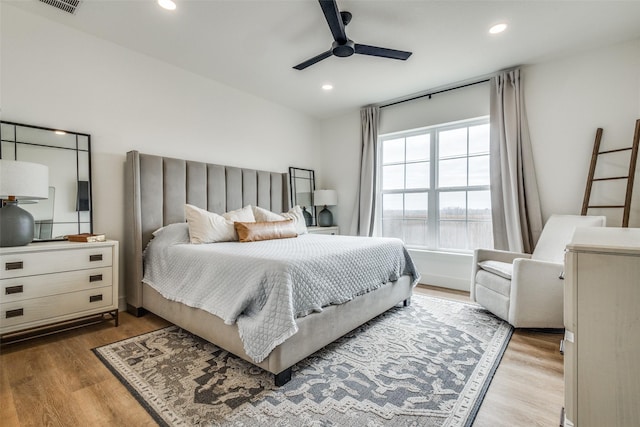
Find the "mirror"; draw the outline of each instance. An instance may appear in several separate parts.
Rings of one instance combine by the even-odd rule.
[[[34,218],[34,241],[61,240],[68,234],[93,233],[92,219],[90,135],[86,134],[2,121],[0,125],[0,158],[8,160],[16,160],[43,164],[49,167],[49,198],[45,200],[31,201],[21,201],[19,206],[31,213]]]
[[[303,213],[305,217],[307,226],[316,226],[315,215],[315,207],[313,204],[313,193],[315,189],[315,178],[313,170],[291,167],[289,167],[290,190],[291,206],[299,205],[303,209]]]

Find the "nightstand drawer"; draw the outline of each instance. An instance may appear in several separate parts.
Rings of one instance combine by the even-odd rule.
[[[90,247],[91,244],[78,244],[84,246],[63,251],[57,250],[19,253],[4,255],[0,256],[0,276],[2,279],[52,273],[82,269],[87,269],[103,267],[107,267],[112,265],[112,248],[109,246],[102,246]]]
[[[5,303],[77,291],[81,290],[92,289],[112,285],[112,267],[99,268],[64,272],[45,275],[39,275],[0,280],[0,303]]]
[[[317,226],[313,226],[311,227],[307,227],[307,230],[309,234],[316,234],[335,235],[339,235],[339,227],[337,226],[331,226],[323,227]]]
[[[39,323],[43,320],[57,321],[56,317],[67,317],[80,316],[87,311],[93,311],[97,308],[111,306],[113,301],[113,291],[112,286],[70,293],[0,304],[0,332],[5,333],[31,326],[30,323]]]

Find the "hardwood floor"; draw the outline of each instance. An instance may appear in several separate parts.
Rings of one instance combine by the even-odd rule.
[[[125,388],[95,356],[90,350],[96,347],[164,327],[169,323],[151,313],[138,319],[126,313],[120,313],[120,326],[116,328],[109,322],[19,343],[5,345],[0,348],[0,423],[3,427],[18,426],[102,426],[134,425],[138,426],[157,425]],[[536,331],[516,330],[482,404],[474,425],[478,427],[521,426],[558,426],[563,398],[563,374],[562,357],[557,350],[562,335]],[[431,287],[419,286],[417,292],[438,297],[469,301],[468,294]]]

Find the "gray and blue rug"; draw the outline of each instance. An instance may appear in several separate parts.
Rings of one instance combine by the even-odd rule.
[[[511,326],[475,305],[414,294],[411,306],[394,308],[355,330],[294,366],[292,380],[283,387],[274,387],[272,375],[185,331],[173,326],[94,349],[95,353],[122,382],[159,424],[174,426],[188,425],[257,426],[470,426],[513,332]]]

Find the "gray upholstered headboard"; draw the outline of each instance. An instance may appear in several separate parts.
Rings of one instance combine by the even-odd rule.
[[[125,254],[125,284],[128,310],[135,313],[142,305],[142,253],[152,236],[153,231],[168,224],[185,221],[184,204],[188,203],[215,213],[222,213],[248,205],[259,206],[275,212],[282,212],[289,209],[289,197],[288,174],[255,170],[142,154],[136,151],[127,152],[125,175],[126,195],[126,235],[124,244]]]

